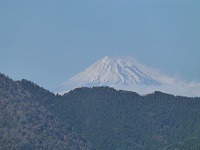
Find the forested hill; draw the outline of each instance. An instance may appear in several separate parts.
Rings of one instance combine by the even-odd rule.
[[[125,91],[118,91],[112,88],[106,87],[78,88],[62,96],[56,95],[27,80],[13,81],[4,75],[0,75],[0,100],[1,104],[0,109],[0,149],[9,149],[13,148],[20,149],[53,149],[81,149],[91,149],[88,142],[98,150],[153,150],[157,149],[162,150],[173,150],[177,149],[184,150],[196,150],[200,149],[200,98],[194,98],[175,96],[159,92],[155,92],[145,96],[141,96],[137,93]]]
[[[74,90],[63,96],[58,98],[58,100],[54,102],[51,108],[54,114],[67,122],[70,122],[71,126],[76,129],[76,131],[82,134],[89,139],[98,150],[134,150],[132,149],[140,150],[171,149],[175,149],[175,148],[183,150],[195,149],[200,149],[200,106],[200,98],[190,98],[170,95],[165,93],[157,92],[145,96],[141,96],[134,92],[120,91],[107,87],[95,87],[93,88],[79,88]]]
[[[30,93],[21,86],[20,82],[16,82],[10,79],[4,75],[0,73],[0,150],[37,150],[41,149],[50,150],[55,149],[64,150],[66,149],[77,150],[81,149],[86,150],[92,149],[88,144],[85,139],[73,132],[70,132],[67,128],[67,124],[63,124],[61,120],[57,118],[45,108],[32,98]],[[42,99],[46,99],[43,96]]]

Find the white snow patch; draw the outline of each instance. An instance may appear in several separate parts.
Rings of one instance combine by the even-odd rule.
[[[200,96],[200,82],[194,81],[190,82],[186,82],[181,80],[176,76],[172,76],[166,75],[157,69],[148,67],[138,62],[134,59],[130,57],[110,57],[106,56],[95,63],[70,79],[64,83],[55,90],[55,93],[62,94],[66,93],[78,87],[83,87],[104,86],[108,86],[113,87],[117,89],[132,91],[136,92],[142,95],[154,92],[155,91],[159,91],[176,95],[191,96]]]

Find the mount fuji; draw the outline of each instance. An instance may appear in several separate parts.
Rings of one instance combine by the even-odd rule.
[[[108,86],[112,87],[116,89],[132,91],[138,92],[140,94],[146,94],[154,91],[165,85],[168,85],[174,82],[174,78],[161,74],[159,71],[146,66],[138,62],[134,59],[131,57],[111,57],[105,56],[105,57],[99,60],[95,63],[73,77],[66,82],[64,83],[55,90],[55,93],[62,94],[66,93],[78,87],[83,87],[104,86]]]

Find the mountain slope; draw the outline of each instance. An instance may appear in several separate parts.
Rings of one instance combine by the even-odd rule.
[[[162,150],[172,150],[181,146],[176,143],[184,143],[184,147],[190,149],[191,146],[190,139],[198,139],[193,141],[193,143],[197,142],[200,138],[200,98],[192,98],[169,95],[161,92],[157,92],[145,96],[141,96],[137,93],[125,91],[118,91],[112,88],[106,87],[98,87],[88,88],[84,88],[79,88],[69,92],[60,97],[53,105],[52,110],[55,114],[63,120],[70,123],[76,131],[82,134],[90,140],[97,150],[111,150],[122,149],[131,150],[135,149],[140,150],[153,150],[157,149]],[[195,148],[200,148],[197,144]]]
[[[152,71],[148,68],[143,65],[140,64],[132,58],[128,57],[110,57],[106,56],[102,59],[101,59],[86,69],[82,72],[76,75],[62,85],[60,87],[56,89],[56,93],[58,93],[62,94],[67,92],[77,87],[82,87],[103,86],[109,86],[114,87],[118,89],[122,89],[129,86],[148,85],[154,86],[164,84],[165,81],[160,80],[156,75],[155,77],[155,72]]]
[[[169,95],[161,92],[155,92],[142,97],[137,93],[119,90],[120,91],[108,87],[78,88],[62,96],[58,95],[56,96],[48,91],[29,81],[25,80],[15,82],[5,76],[0,74],[0,145],[0,149],[15,149],[19,150],[32,149],[70,149],[79,150],[92,149],[88,143],[81,135],[87,138],[97,150],[110,150],[123,149],[130,150],[134,149],[141,150],[153,150],[157,149],[164,150],[184,149],[193,150],[200,149],[199,140],[200,142],[200,98],[193,98]]]
[[[65,125],[57,118],[42,106],[36,101],[31,98],[29,92],[23,89],[19,82],[15,82],[10,79],[4,75],[0,74],[0,135],[0,149],[5,150],[10,149],[23,150],[52,149],[58,149],[62,150],[67,149],[76,150],[80,149],[87,150],[92,149],[85,140],[85,139],[72,132],[69,132]]]

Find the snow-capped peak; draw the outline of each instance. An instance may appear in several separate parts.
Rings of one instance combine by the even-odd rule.
[[[151,93],[155,91],[160,91],[176,95],[195,96],[200,96],[200,83],[195,81],[189,82],[184,81],[179,78],[166,75],[162,73],[158,70],[153,68],[148,67],[140,63],[131,57],[112,57],[106,56],[95,63],[87,68],[64,83],[55,90],[55,93],[62,94],[66,93],[78,87],[108,86],[116,88],[114,89],[133,91],[143,95],[143,94],[147,94]]]
[[[103,86],[107,86],[116,87],[122,86],[143,85],[160,85],[163,83],[162,82],[158,80],[151,74],[150,73],[150,69],[139,63],[134,59],[130,57],[113,57],[105,56],[105,57],[99,60],[95,63],[70,79],[59,87],[58,89],[57,87],[56,93],[58,93],[62,94],[67,92],[77,87],[82,87]]]

